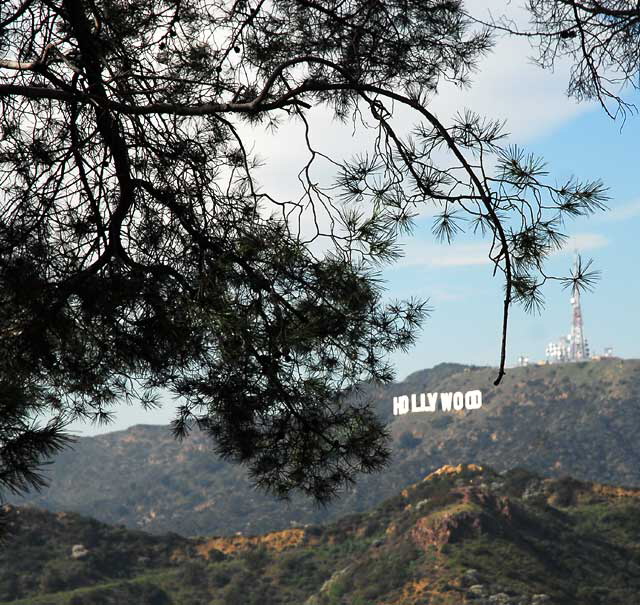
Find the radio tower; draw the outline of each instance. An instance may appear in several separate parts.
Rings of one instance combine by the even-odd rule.
[[[569,361],[581,361],[589,358],[588,344],[584,336],[582,314],[580,302],[580,296],[579,289],[574,285],[570,301],[572,306],[572,322],[571,331],[569,337],[569,349],[568,353]],[[576,273],[578,271],[576,259]]]
[[[568,336],[562,337],[557,341],[549,343],[545,350],[548,363],[553,363],[576,362],[584,361],[590,358],[588,343],[584,335],[583,322],[580,301],[580,294],[577,285],[574,285],[570,301],[572,306],[572,319],[571,330]],[[575,272],[577,276],[580,270],[579,263],[579,257],[576,257]]]

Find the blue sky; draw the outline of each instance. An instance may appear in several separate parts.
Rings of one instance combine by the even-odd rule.
[[[552,273],[567,275],[573,261],[573,251],[576,246],[584,257],[591,257],[603,275],[595,291],[582,297],[585,332],[594,354],[610,346],[619,357],[640,357],[640,332],[637,315],[640,292],[638,274],[640,223],[640,116],[630,115],[624,125],[610,120],[598,106],[577,103],[565,96],[568,65],[559,65],[554,73],[537,68],[527,58],[531,52],[525,42],[501,39],[494,52],[482,64],[469,91],[446,87],[433,101],[433,107],[443,119],[467,106],[489,117],[506,119],[511,141],[545,158],[551,173],[561,180],[569,176],[603,180],[610,189],[610,211],[568,224],[566,233],[573,238],[565,250],[552,258],[549,265]],[[384,270],[389,296],[429,298],[434,311],[424,326],[416,345],[409,353],[392,356],[400,380],[411,372],[445,362],[497,365],[499,358],[502,282],[491,275],[491,266],[483,260],[482,242],[464,237],[450,246],[436,246],[431,235],[431,217],[419,218],[413,237],[407,242],[405,258],[397,265]],[[546,306],[541,316],[527,315],[518,308],[513,309],[509,329],[508,364],[514,365],[519,355],[526,355],[533,361],[544,359],[545,344],[569,332],[571,313],[568,293],[553,283],[545,289]],[[300,126],[284,126],[277,135],[252,131],[256,151],[266,160],[260,173],[263,186],[274,194],[295,197],[300,159],[306,153],[300,145]],[[328,115],[321,111],[312,116],[312,142],[323,151],[345,157],[366,148],[367,137],[332,123]],[[171,420],[173,406],[168,400],[162,410],[147,412],[122,406],[110,427],[74,425],[74,431],[84,435],[121,429],[136,423],[165,424]],[[318,169],[317,178],[330,178],[329,172]],[[628,96],[640,106],[640,95]]]
[[[595,267],[603,273],[594,292],[581,296],[585,330],[593,352],[600,353],[609,346],[621,357],[640,357],[640,332],[637,315],[640,286],[638,279],[638,239],[640,232],[640,118],[631,116],[622,128],[595,106],[572,117],[543,136],[525,142],[526,149],[544,157],[551,173],[561,179],[572,175],[585,178],[601,178],[610,189],[610,211],[568,223],[566,233],[574,237],[563,253],[557,254],[548,265],[556,275],[567,274],[573,261],[574,244],[583,256],[593,258]],[[480,249],[474,256],[474,244],[464,241],[463,245],[441,246],[441,254],[459,258],[459,266],[441,266],[425,263],[391,268],[386,271],[390,290],[399,297],[414,295],[430,298],[434,311],[425,326],[417,346],[408,354],[396,355],[394,359],[400,378],[413,371],[445,361],[495,365],[498,361],[501,291],[500,280],[491,278],[491,266],[483,263]],[[545,288],[546,306],[540,315],[526,314],[517,307],[512,310],[507,362],[514,365],[521,354],[533,361],[543,359],[546,344],[569,331],[571,317],[570,294],[556,283]],[[424,219],[413,237],[435,248],[430,239],[431,219]],[[412,252],[417,247],[414,241],[407,246]]]

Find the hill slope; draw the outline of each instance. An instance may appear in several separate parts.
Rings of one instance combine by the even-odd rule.
[[[137,426],[125,431],[79,440],[74,450],[62,453],[50,469],[51,487],[24,500],[12,499],[17,505],[26,502],[54,510],[73,510],[112,523],[121,523],[155,532],[174,531],[187,535],[208,534],[258,533],[308,523],[316,523],[367,509],[440,466],[464,460],[475,460],[500,470],[520,466],[552,476],[570,475],[583,479],[640,487],[640,360],[606,360],[595,362],[510,369],[499,388],[492,385],[495,369],[445,364],[409,375],[403,382],[370,389],[378,413],[387,421],[393,438],[394,458],[384,473],[362,478],[328,509],[318,509],[311,502],[297,499],[286,505],[252,489],[243,469],[218,459],[203,435],[196,433],[182,443],[176,442],[166,427]],[[484,402],[481,410],[392,416],[392,397],[411,393],[463,391],[482,389]]]
[[[154,536],[111,527],[77,516],[11,507],[6,512],[13,531],[10,549],[0,550],[0,602],[24,605],[102,605],[134,602],[140,605],[455,605],[470,603],[477,605],[636,605],[640,587],[640,490],[614,488],[568,479],[544,479],[519,469],[500,474],[474,464],[444,467],[369,512],[346,517],[329,526],[291,529],[251,538],[242,536],[186,540],[175,536]]]

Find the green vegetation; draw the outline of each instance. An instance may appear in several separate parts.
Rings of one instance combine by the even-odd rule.
[[[128,603],[147,605],[412,605],[457,605],[467,598],[479,603],[510,602],[527,605],[545,602],[555,605],[636,605],[640,587],[640,490],[605,487],[568,478],[544,479],[521,468],[502,473],[486,468],[463,465],[444,467],[441,472],[402,491],[370,512],[347,516],[330,525],[268,535],[256,540],[236,536],[211,542],[204,538],[185,539],[175,535],[157,536],[108,526],[78,515],[49,513],[35,509],[11,507],[5,512],[12,532],[10,547],[0,552],[0,605],[106,605]]]

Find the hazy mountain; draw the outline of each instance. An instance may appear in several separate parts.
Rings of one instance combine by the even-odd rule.
[[[0,602],[29,605],[246,605],[486,605],[637,605],[640,592],[640,491],[611,487],[568,479],[544,479],[520,469],[499,474],[475,465],[446,466],[381,504],[371,512],[349,516],[325,527],[292,528],[256,537],[238,536],[218,538],[183,539],[174,535],[158,536],[108,526],[75,514],[54,514],[35,509],[8,507],[4,513],[11,529],[9,548],[0,549]]]
[[[519,466],[551,476],[571,475],[580,479],[640,487],[640,360],[607,360],[575,364],[532,366],[509,370],[501,385],[494,388],[495,369],[446,364],[412,374],[402,382],[371,389],[371,397],[380,415],[387,421],[393,438],[394,458],[386,472],[362,478],[327,509],[319,509],[307,500],[295,499],[286,505],[252,489],[242,468],[218,459],[204,435],[196,433],[182,443],[175,441],[166,427],[140,426],[106,435],[80,439],[73,449],[60,454],[49,470],[52,487],[25,500],[13,499],[16,504],[30,503],[53,510],[72,510],[111,523],[120,523],[154,532],[174,531],[186,535],[258,533],[309,523],[316,523],[367,509],[443,465],[471,459],[501,470]],[[412,394],[477,390],[483,393],[483,407],[477,411],[414,413],[393,417],[392,397]]]

